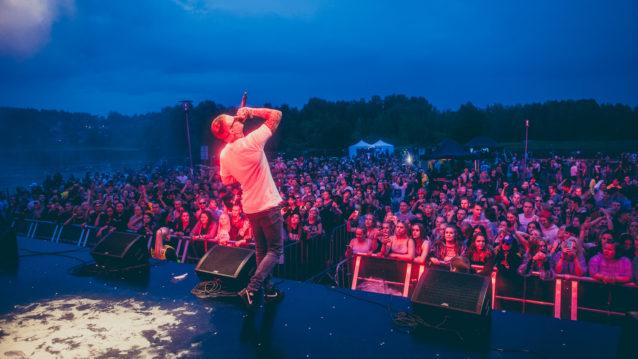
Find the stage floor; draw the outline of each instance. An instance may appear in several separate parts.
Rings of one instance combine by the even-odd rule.
[[[201,300],[189,292],[199,282],[192,265],[153,261],[147,277],[128,279],[115,276],[76,274],[78,268],[92,262],[89,249],[28,239],[19,239],[20,257],[17,267],[0,270],[0,358],[102,358],[123,357],[138,358],[197,357],[220,358],[260,357],[279,358],[482,358],[486,357],[501,358],[606,358],[615,357],[620,328],[583,322],[561,321],[546,317],[499,312],[493,313],[492,330],[486,348],[469,347],[455,340],[448,342],[439,335],[429,336],[412,332],[393,323],[394,313],[410,310],[410,301],[404,298],[348,290],[285,280],[279,281],[279,287],[287,294],[282,303],[272,308],[261,308],[251,316],[235,301]],[[173,278],[187,273],[182,281]]]

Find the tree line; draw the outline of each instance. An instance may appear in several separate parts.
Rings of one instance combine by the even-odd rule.
[[[638,139],[638,108],[622,104],[601,104],[594,100],[570,100],[514,105],[491,105],[481,109],[468,102],[455,110],[439,110],[423,97],[410,97],[401,95],[347,101],[329,101],[313,97],[301,108],[284,105],[278,108],[285,114],[279,130],[269,145],[269,149],[281,151],[328,150],[344,149],[359,140],[374,141],[381,139],[399,146],[429,146],[445,138],[451,138],[463,143],[476,136],[489,136],[499,142],[520,142],[525,135],[524,120],[530,119],[529,138],[538,141],[624,141]],[[109,151],[126,150],[154,158],[182,156],[186,153],[185,114],[181,105],[177,105],[140,115],[125,115],[113,112],[105,116],[61,111],[0,107],[0,130],[3,135],[3,153],[12,155],[44,151],[87,150],[99,148]],[[212,137],[208,129],[211,119],[221,113],[232,113],[235,109],[209,101],[203,101],[192,107],[189,114],[193,155],[198,158],[201,144],[219,145]],[[256,126],[256,121],[246,126]]]

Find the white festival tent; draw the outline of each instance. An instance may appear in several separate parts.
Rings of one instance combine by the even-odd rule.
[[[372,145],[362,140],[359,141],[359,142],[353,145],[349,146],[349,157],[352,158],[356,156],[358,151],[361,150],[366,150],[371,149],[374,147]]]
[[[372,145],[377,153],[378,152],[389,154],[393,154],[394,152],[394,146],[385,142],[381,140],[379,140],[373,144]]]
[[[373,152],[390,154],[394,153],[394,146],[385,142],[381,140],[378,141],[373,144],[370,144],[362,140],[359,141],[359,142],[353,145],[349,146],[349,157],[352,158],[356,156],[359,150],[375,150]]]

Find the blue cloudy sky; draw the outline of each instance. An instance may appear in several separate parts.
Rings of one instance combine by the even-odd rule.
[[[271,0],[0,0],[0,106],[47,108],[104,114],[113,111],[129,114],[158,110],[186,97],[198,101],[209,99],[228,105],[236,105],[244,89],[249,90],[249,104],[304,105],[310,97],[348,100],[397,93],[428,98],[439,109],[455,108],[468,101],[482,107],[494,103],[514,104],[559,99],[593,98],[602,102],[638,104],[638,0],[523,1],[439,0],[434,1],[336,0],[331,1]]]

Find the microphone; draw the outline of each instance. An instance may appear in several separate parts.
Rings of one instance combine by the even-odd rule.
[[[241,101],[240,106],[241,107],[239,108],[247,106],[246,105],[247,97],[247,91],[244,91]]]
[[[243,91],[245,92],[243,93],[239,108],[242,108],[246,106],[247,98],[247,91]],[[239,116],[235,116],[235,119],[238,120],[243,123],[245,122],[246,118],[240,118]]]

